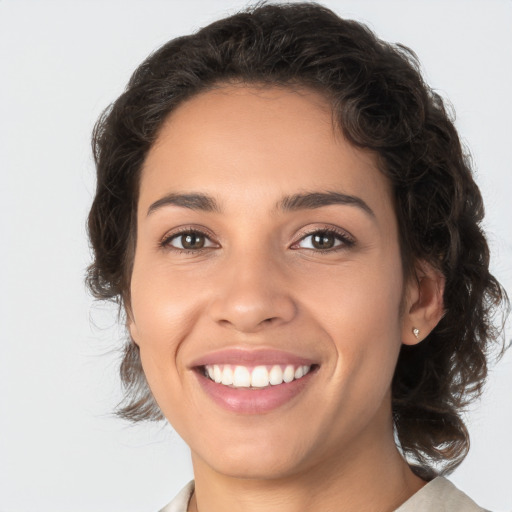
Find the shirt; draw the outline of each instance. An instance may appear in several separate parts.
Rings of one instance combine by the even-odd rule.
[[[394,512],[486,512],[448,480],[443,477],[438,477],[428,483],[398,508]],[[159,512],[187,512],[188,505],[194,489],[194,482],[190,481],[173,500]]]

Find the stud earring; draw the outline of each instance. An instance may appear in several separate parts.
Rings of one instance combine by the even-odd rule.
[[[419,335],[420,331],[418,328],[413,328],[412,331],[414,335],[417,338],[415,339],[419,339]]]

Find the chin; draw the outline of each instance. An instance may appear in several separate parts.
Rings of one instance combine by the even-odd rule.
[[[214,465],[209,464],[215,472],[233,478],[252,480],[277,480],[289,477],[298,472],[301,465],[297,460],[272,456],[272,454],[265,454],[257,460],[254,457],[246,455],[242,458],[237,458],[229,457]]]
[[[307,449],[303,441],[283,438],[282,435],[277,436],[259,436],[253,435],[239,442],[232,438],[223,443],[221,439],[214,441],[208,446],[203,445],[203,449],[193,453],[193,461],[197,458],[216,472],[233,478],[263,480],[269,480],[286,478],[301,471],[314,464],[312,455],[314,452],[313,448]]]

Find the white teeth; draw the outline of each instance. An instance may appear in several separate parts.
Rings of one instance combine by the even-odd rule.
[[[239,365],[236,366],[222,365],[207,365],[204,367],[205,375],[217,383],[238,388],[263,388],[291,382],[304,376],[311,370],[311,366],[305,365],[300,366],[286,365],[284,368],[279,365],[267,366],[261,365],[254,367],[251,372],[247,367]]]
[[[221,383],[224,385],[229,385],[233,384],[233,372],[230,366],[229,365],[225,365],[222,372],[222,378]]]
[[[269,381],[271,385],[277,385],[282,384],[283,380],[283,372],[280,366],[276,365],[274,365],[271,369],[269,375]]]
[[[288,383],[295,379],[295,370],[293,366],[291,365],[287,365],[283,373],[283,382]]]
[[[240,366],[236,366],[233,376],[233,383],[234,387],[251,387],[251,375],[246,367]]]
[[[269,384],[269,372],[265,366],[258,366],[253,369],[251,376],[251,386],[259,388],[267,387]]]
[[[298,379],[302,377],[307,374],[310,370],[310,366],[305,365],[300,367],[299,367],[295,370],[295,374],[294,375],[295,379]]]

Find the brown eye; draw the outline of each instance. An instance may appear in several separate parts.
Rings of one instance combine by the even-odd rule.
[[[188,233],[190,234],[185,234],[181,236],[181,244],[184,249],[199,249],[204,247],[205,243],[205,239],[204,235],[197,233]]]
[[[336,249],[348,248],[354,245],[355,241],[347,234],[332,230],[318,230],[303,237],[298,243],[296,248],[300,248],[321,251],[338,250]]]
[[[187,251],[198,251],[204,248],[215,247],[215,245],[204,233],[197,231],[188,231],[186,232],[182,232],[171,236],[165,239],[162,244],[164,246],[170,246],[178,250]]]
[[[318,232],[318,233],[311,235],[311,243],[314,248],[319,249],[329,249],[335,246],[336,238],[333,233],[323,232]]]

